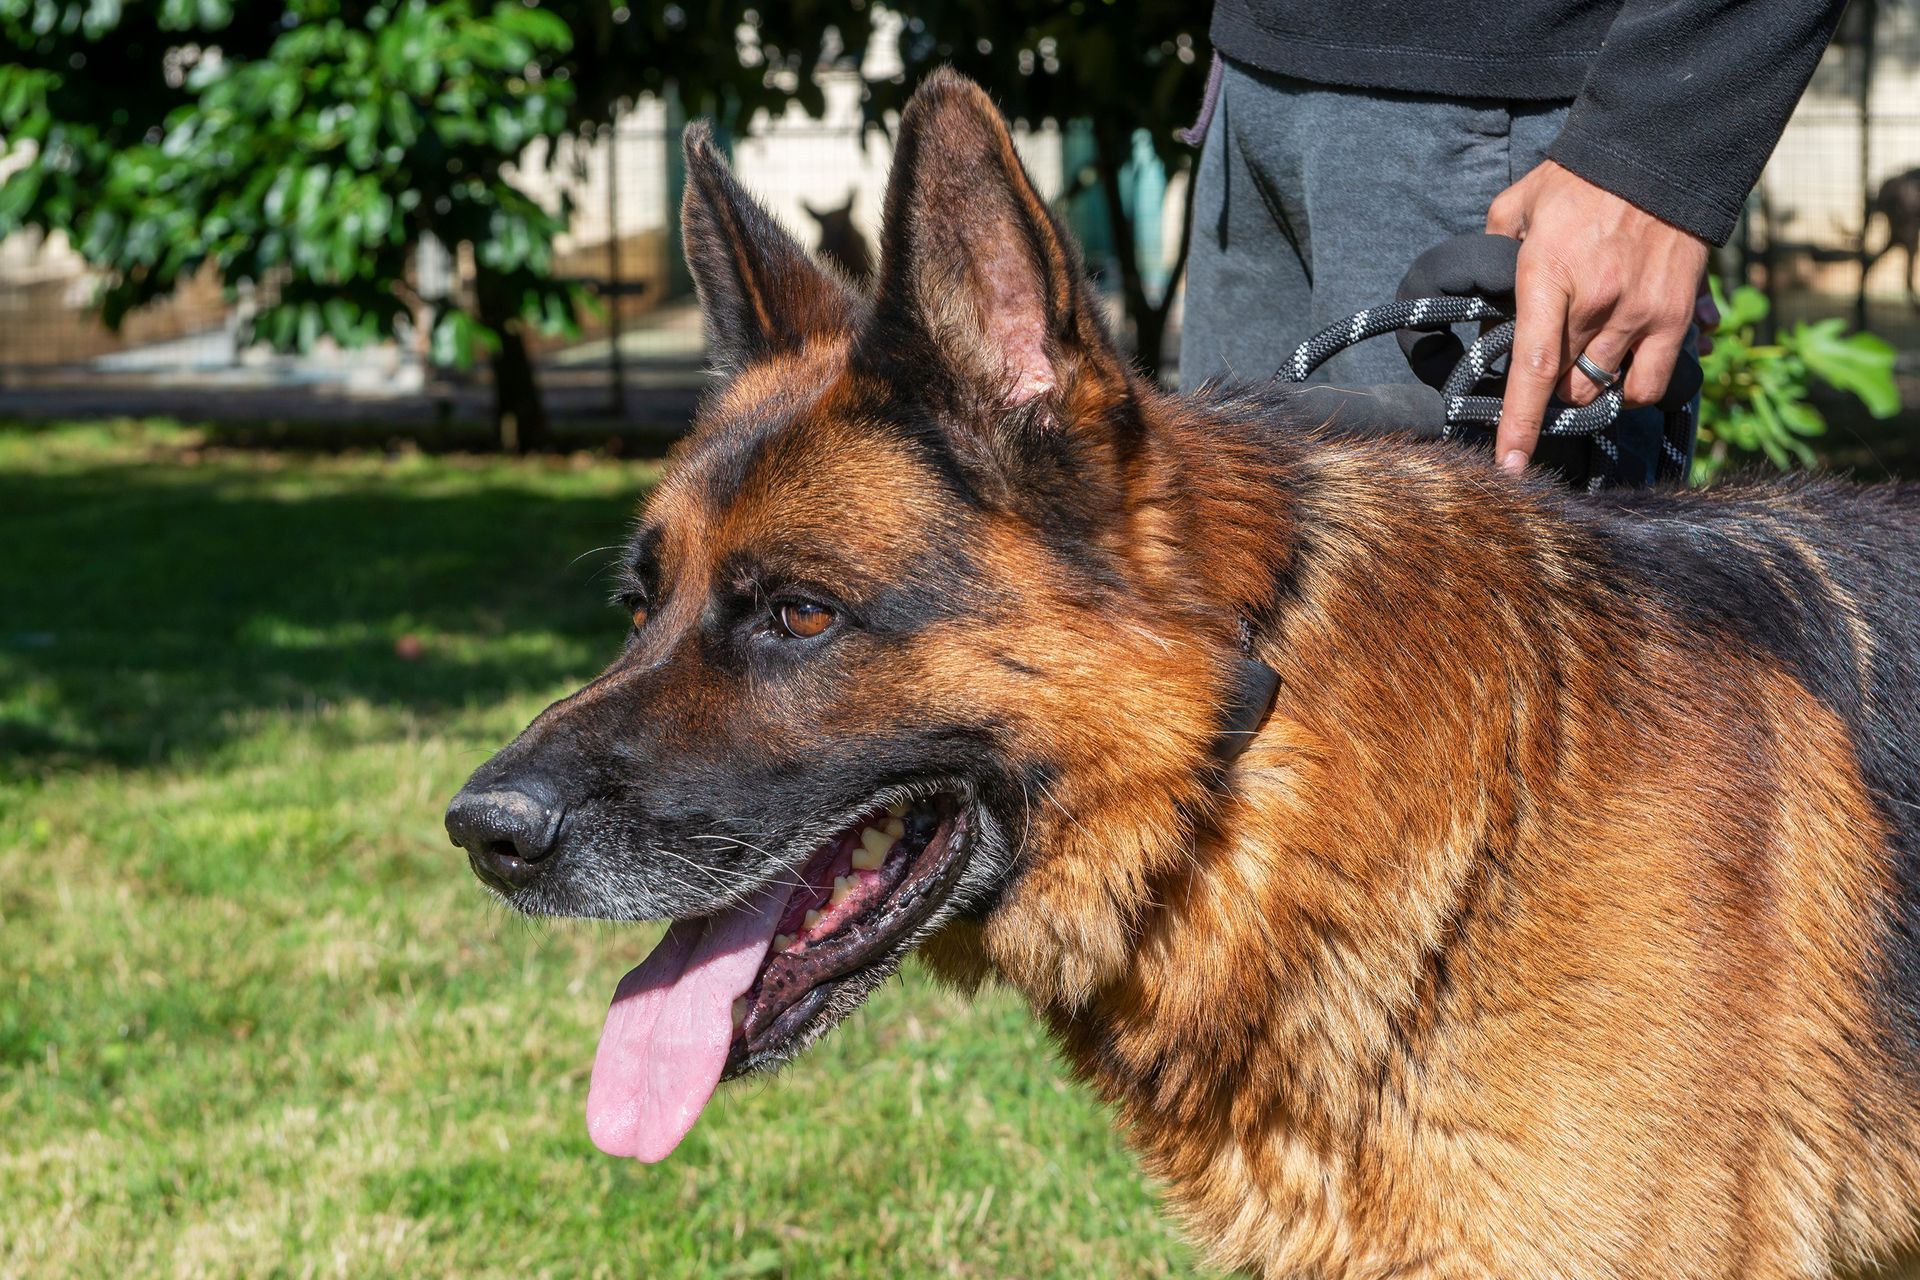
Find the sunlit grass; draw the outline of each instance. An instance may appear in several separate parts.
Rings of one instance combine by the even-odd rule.
[[[0,1052],[0,1275],[765,1276],[1185,1275],[1192,1266],[1099,1107],[1068,1082],[1035,1025],[1004,993],[968,1003],[911,973],[777,1081],[725,1092],[677,1154],[652,1169],[598,1155],[580,1117],[598,1024],[613,983],[651,941],[646,931],[514,920],[489,903],[439,829],[442,804],[484,754],[609,655],[620,630],[597,574],[652,471],[646,464],[224,455],[185,427],[116,424],[0,430],[0,599]]]

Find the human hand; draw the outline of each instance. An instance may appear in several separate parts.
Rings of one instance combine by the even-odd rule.
[[[1521,240],[1516,286],[1516,328],[1494,453],[1502,470],[1522,472],[1536,447],[1549,396],[1556,391],[1565,402],[1583,406],[1604,389],[1574,367],[1581,352],[1604,370],[1618,370],[1632,357],[1622,388],[1626,406],[1653,404],[1666,388],[1694,312],[1709,251],[1706,242],[1548,160],[1496,197],[1484,229]]]

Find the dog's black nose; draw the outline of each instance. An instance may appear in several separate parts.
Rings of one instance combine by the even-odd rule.
[[[554,850],[564,810],[553,791],[536,782],[517,782],[512,785],[481,790],[463,789],[453,800],[446,814],[446,828],[453,843],[467,850],[472,868],[484,881],[506,892],[527,885],[540,873],[542,861]]]

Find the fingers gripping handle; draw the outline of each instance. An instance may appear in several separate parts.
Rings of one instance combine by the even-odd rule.
[[[1362,311],[1317,333],[1295,351],[1280,373],[1287,381],[1302,382],[1331,356],[1366,339],[1393,331],[1419,380],[1441,391],[1445,425],[1440,434],[1452,436],[1463,425],[1496,426],[1500,407],[1499,397],[1470,394],[1496,361],[1511,350],[1519,242],[1510,237],[1474,233],[1450,239],[1420,255],[1402,281],[1396,303]],[[1591,435],[1605,430],[1618,418],[1623,402],[1616,388],[1583,407],[1564,408],[1542,427],[1546,435]],[[1703,378],[1697,359],[1683,351],[1659,407],[1672,413],[1686,406],[1699,391]],[[1469,350],[1450,330],[1454,324],[1496,322]],[[1420,430],[1428,424],[1415,420],[1404,425]],[[1359,395],[1372,396],[1378,389],[1367,389]]]

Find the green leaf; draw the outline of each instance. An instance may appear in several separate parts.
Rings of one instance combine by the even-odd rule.
[[[1778,405],[1779,419],[1787,429],[1800,436],[1812,437],[1824,434],[1827,428],[1826,421],[1818,409],[1806,401],[1789,401]]]
[[[20,227],[39,193],[44,172],[36,166],[28,165],[8,176],[0,186],[0,236]]]
[[[442,313],[435,324],[430,337],[429,358],[437,365],[465,368],[470,366],[477,355],[490,354],[499,348],[499,336],[469,313],[455,308]]]
[[[300,305],[298,309],[298,319],[295,342],[298,350],[303,353],[310,352],[318,342],[323,328],[323,319],[320,308],[311,302]]]
[[[514,34],[531,44],[551,52],[565,52],[572,48],[573,40],[572,31],[563,19],[545,10],[510,3],[497,6],[491,18],[497,27]]]
[[[1898,412],[1902,400],[1893,376],[1894,350],[1887,342],[1870,333],[1845,334],[1845,322],[1837,317],[1797,325],[1782,341],[1811,373],[1832,386],[1855,394],[1875,418],[1887,418]]]
[[[1724,294],[1719,279],[1710,277],[1709,283],[1715,305],[1721,315],[1720,330],[1733,333],[1752,328],[1767,317],[1771,308],[1766,295],[1758,289],[1745,285],[1737,287],[1730,299]]]

